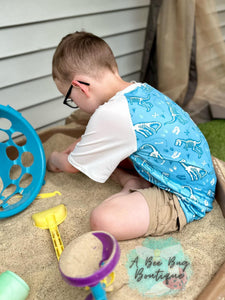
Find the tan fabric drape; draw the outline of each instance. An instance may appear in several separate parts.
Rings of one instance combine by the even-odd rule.
[[[186,94],[189,77],[189,69],[193,35],[195,18],[194,19],[195,9],[195,1],[193,0],[183,1],[172,0],[168,1],[163,1],[160,11],[157,24],[157,38],[158,82],[158,89],[167,95],[182,106],[183,100]]]
[[[221,118],[225,119],[225,45],[222,34],[219,27],[219,24],[214,1],[210,0],[205,1],[201,0],[196,0],[196,25],[197,47],[197,58],[198,84],[195,96],[189,105],[188,110],[191,111],[193,116],[199,116],[199,120],[204,119],[204,114],[200,114],[197,112],[204,112],[203,108],[208,106],[208,110],[209,114],[208,119],[212,118]]]
[[[170,97],[190,113],[193,119],[197,122],[205,121],[214,118],[225,118],[225,45],[219,25],[215,4],[213,0],[151,0],[150,11],[159,6],[155,32],[156,56],[156,65],[151,72],[145,72],[146,64],[148,67],[149,55],[153,56],[153,51],[148,49],[144,51],[142,80],[151,83],[151,76],[155,77],[157,72],[156,88]],[[148,27],[147,31],[151,31],[153,29]],[[145,39],[148,39],[148,32]]]

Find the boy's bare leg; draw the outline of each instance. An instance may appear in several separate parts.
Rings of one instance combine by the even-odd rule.
[[[122,190],[123,192],[127,191],[130,192],[130,190],[141,189],[147,188],[152,186],[152,184],[141,177],[137,174],[128,172],[125,170],[120,168],[116,168],[112,175],[111,174],[111,179],[118,183],[122,186]]]
[[[122,187],[121,192],[111,196],[105,200],[97,207],[92,212],[90,221],[92,230],[102,230],[107,231],[114,235],[119,240],[123,240],[130,239],[142,236],[146,233],[149,225],[149,208],[145,199],[141,193],[136,191],[132,193],[130,190],[146,188],[150,187],[151,183],[147,182],[142,178],[129,173],[121,169],[116,169],[112,175],[112,179],[119,183]]]

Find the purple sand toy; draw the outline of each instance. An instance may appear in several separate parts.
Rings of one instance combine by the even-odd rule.
[[[79,257],[76,251],[76,247],[77,243],[73,248],[73,245],[76,240],[72,241],[64,250],[60,257],[59,264],[60,271],[65,281],[71,285],[79,287],[84,287],[89,286],[92,292],[92,293],[87,296],[86,300],[96,299],[97,300],[107,300],[105,291],[100,281],[106,277],[112,272],[119,260],[120,256],[120,251],[118,243],[114,237],[110,234],[106,232],[100,231],[94,231],[83,235],[79,237],[78,243],[82,243],[82,239],[86,238],[94,241],[94,243],[96,239],[96,247],[94,244],[91,249],[98,252],[101,251],[98,256],[100,260],[96,262],[98,265],[98,269],[91,273],[85,275],[83,274],[79,277],[78,275],[74,276],[75,277],[71,276],[71,271],[67,273],[66,267],[68,264],[71,270],[71,268],[75,270],[78,262],[83,260],[84,264],[87,257]],[[100,240],[101,248],[98,247],[98,245]],[[87,250],[90,255],[90,251],[88,248]],[[70,252],[66,251],[68,246],[69,251]],[[93,236],[95,237],[93,240]]]

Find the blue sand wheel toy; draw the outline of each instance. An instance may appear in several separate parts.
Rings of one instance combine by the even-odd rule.
[[[29,206],[36,197],[42,187],[46,170],[46,162],[43,147],[39,137],[36,132],[26,119],[16,110],[9,106],[0,105],[0,219],[12,216],[22,211]],[[19,140],[14,138],[19,135],[23,137],[21,142],[15,142]]]

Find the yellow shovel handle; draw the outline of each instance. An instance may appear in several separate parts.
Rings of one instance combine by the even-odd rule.
[[[59,234],[58,228],[54,229],[49,229],[51,236],[54,247],[56,254],[58,261],[59,259],[61,254],[64,249],[63,243],[61,239],[60,232]]]
[[[36,199],[41,199],[53,197],[56,195],[60,195],[62,194],[58,191],[53,191],[55,192],[45,193],[41,193],[36,196]]]
[[[41,199],[53,197],[57,195],[61,195],[62,194],[58,191],[53,191],[55,192],[45,193],[41,193],[37,195],[35,199]],[[13,196],[14,199],[21,198],[22,198],[23,195],[17,195],[17,194]]]

